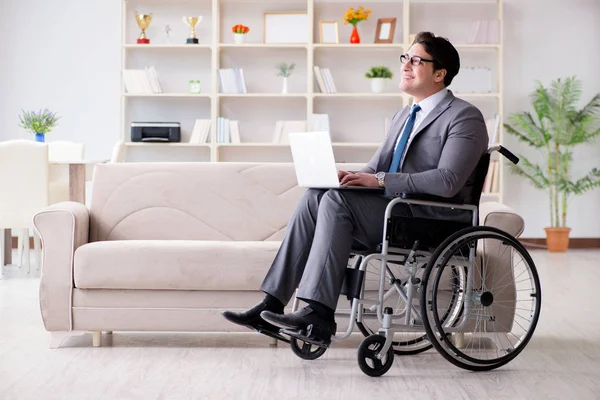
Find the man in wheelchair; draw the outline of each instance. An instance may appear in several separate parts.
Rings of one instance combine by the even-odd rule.
[[[338,171],[341,185],[381,188],[382,193],[345,190],[326,190],[308,189],[294,211],[288,226],[286,235],[261,288],[266,295],[263,301],[243,313],[227,311],[223,314],[229,321],[246,326],[272,337],[287,341],[287,337],[280,333],[280,329],[302,331],[310,327],[309,340],[327,346],[336,331],[334,312],[337,306],[353,244],[359,243],[368,248],[373,248],[381,242],[386,207],[392,199],[406,193],[418,193],[451,202],[470,203],[475,181],[476,166],[488,148],[488,136],[483,115],[476,107],[461,99],[456,98],[447,88],[460,70],[459,53],[447,39],[422,31],[417,36],[407,53],[400,55],[401,69],[400,90],[413,96],[413,105],[400,110],[393,116],[386,139],[365,168],[358,172]],[[418,208],[399,203],[394,209],[394,214],[400,217],[422,217],[441,220],[471,221],[472,216],[464,211],[434,208]],[[288,303],[297,288],[297,298],[309,304],[295,313],[283,314],[284,305]]]

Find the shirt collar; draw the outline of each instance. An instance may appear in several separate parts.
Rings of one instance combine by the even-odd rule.
[[[437,106],[447,93],[447,89],[443,87],[443,89],[424,99],[418,103],[421,108],[421,110],[425,115],[429,113]]]

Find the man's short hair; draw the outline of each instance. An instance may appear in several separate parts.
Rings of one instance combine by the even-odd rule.
[[[447,72],[444,81],[445,86],[448,87],[451,83],[454,77],[458,74],[460,67],[460,58],[458,52],[448,39],[443,37],[436,37],[433,33],[424,31],[417,34],[412,44],[421,44],[427,53],[431,55],[434,61],[433,65],[434,70],[445,69]]]

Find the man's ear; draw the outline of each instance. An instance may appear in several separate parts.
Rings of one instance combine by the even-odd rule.
[[[434,78],[435,82],[443,82],[447,73],[447,70],[445,69],[439,69],[434,72]]]

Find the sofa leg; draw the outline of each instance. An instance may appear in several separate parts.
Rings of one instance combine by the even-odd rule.
[[[270,339],[269,346],[272,347],[277,347],[278,343],[278,340],[274,338],[270,338],[269,341]]]
[[[59,348],[63,341],[67,338],[73,336],[77,336],[82,335],[86,332],[82,331],[51,331],[50,334],[49,348],[54,349]]]
[[[102,341],[102,332],[100,331],[95,331],[97,332],[93,332],[93,347],[101,347]]]
[[[464,333],[455,333],[453,338],[454,344],[458,349],[464,348]]]

